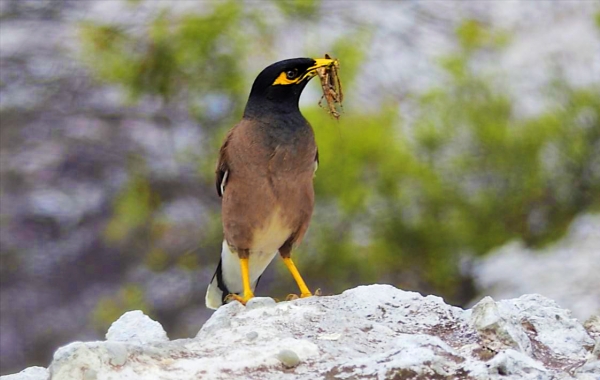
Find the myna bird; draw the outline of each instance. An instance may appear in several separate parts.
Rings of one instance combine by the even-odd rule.
[[[263,272],[278,252],[300,288],[300,297],[308,297],[312,295],[291,259],[292,249],[301,241],[307,230],[314,207],[313,177],[318,165],[318,153],[312,127],[299,110],[299,98],[306,85],[317,73],[317,69],[333,65],[335,61],[330,59],[297,58],[280,61],[265,68],[254,81],[242,119],[238,124],[229,131],[221,147],[216,170],[216,189],[222,200],[222,220],[224,236],[220,261],[206,294],[206,304],[208,308],[215,309],[232,299],[245,303],[254,296],[254,290]]]

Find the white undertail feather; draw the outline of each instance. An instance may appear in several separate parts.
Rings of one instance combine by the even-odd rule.
[[[243,294],[243,287],[241,274],[240,261],[237,253],[231,252],[229,246],[224,239],[222,246],[221,259],[221,273],[223,281],[230,293]],[[250,280],[253,292],[257,281],[277,253],[277,248],[272,253],[256,252],[252,252],[250,256],[249,263]],[[208,287],[205,300],[207,308],[216,309],[222,305],[223,292],[218,285],[218,276],[215,275]]]
[[[262,227],[254,231],[249,259],[249,272],[252,289],[254,291],[257,281],[276,254],[281,246],[288,240],[292,232],[282,218],[281,208],[277,206],[273,210],[270,216]],[[243,287],[240,264],[238,254],[230,250],[229,244],[224,240],[222,245],[220,275],[224,284],[229,292],[242,295],[243,291]],[[218,285],[218,276],[216,273],[207,290],[206,299],[206,304],[208,308],[215,309],[222,305],[223,291]]]

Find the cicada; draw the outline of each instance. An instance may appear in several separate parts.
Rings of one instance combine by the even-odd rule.
[[[336,106],[339,105],[340,109],[342,109],[343,93],[340,79],[338,74],[339,66],[339,61],[334,58],[334,63],[329,66],[317,69],[317,73],[319,77],[323,91],[323,95],[318,103],[321,108],[323,100],[327,101],[328,111],[335,119],[339,119],[340,115]],[[328,54],[324,54],[326,59],[332,59]]]

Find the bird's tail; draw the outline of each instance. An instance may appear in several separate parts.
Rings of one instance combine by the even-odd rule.
[[[205,299],[206,306],[211,309],[216,310],[219,306],[223,305],[226,296],[230,293],[224,283],[222,279],[222,259],[220,259],[217,268],[209,285],[207,291]]]
[[[224,239],[222,246],[221,256],[214,275],[208,287],[205,299],[206,306],[211,309],[216,309],[225,303],[225,298],[230,294],[237,293],[242,289],[241,282],[241,273],[239,267],[238,256],[232,253],[226,241]]]
[[[237,254],[232,253],[226,241],[223,241],[221,256],[220,260],[214,275],[208,287],[205,299],[206,306],[211,309],[216,309],[225,303],[225,298],[230,294],[242,294],[243,288],[241,272],[239,259]],[[250,276],[253,292],[260,280],[260,276],[269,262],[263,263],[259,256],[257,260],[250,259]]]
[[[241,294],[244,289],[242,282],[242,276],[240,268],[240,262],[237,254],[233,253],[229,248],[229,244],[223,240],[223,248],[221,252],[221,258],[211,281],[206,292],[206,307],[216,310],[217,308],[225,303],[225,298],[231,294]],[[260,273],[258,279],[252,283],[252,290],[254,290],[260,278]]]

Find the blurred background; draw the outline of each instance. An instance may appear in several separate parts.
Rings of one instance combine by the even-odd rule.
[[[0,245],[0,374],[7,374],[31,365],[47,366],[55,349],[71,341],[102,339],[110,323],[127,310],[141,309],[164,326],[170,338],[193,337],[211,313],[204,305],[204,294],[221,251],[220,201],[214,189],[214,170],[218,149],[226,131],[240,119],[251,84],[261,69],[277,60],[299,56],[322,57],[326,52],[340,59],[346,111],[337,122],[318,106],[320,84],[310,84],[301,99],[301,110],[314,127],[320,150],[320,166],[316,177],[317,205],[310,229],[295,258],[309,286],[327,296],[357,285],[377,282],[444,297],[451,304],[467,307],[485,294],[501,298],[536,292],[553,298],[583,320],[600,310],[600,59],[600,3],[596,1],[371,1],[254,1],[0,0]],[[276,259],[263,277],[257,294],[282,298],[298,290],[282,264]]]

